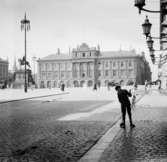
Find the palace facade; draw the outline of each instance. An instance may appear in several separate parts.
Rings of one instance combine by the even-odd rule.
[[[0,57],[0,81],[4,81],[8,79],[8,66],[9,64],[7,60],[2,60]]]
[[[55,54],[53,54],[38,60],[38,87],[43,88],[59,87],[63,83],[68,87],[81,87],[86,86],[90,87],[96,84],[102,86],[107,86],[109,82],[119,83],[123,82],[126,84],[136,81],[139,84],[144,84],[145,80],[151,80],[151,73],[149,65],[144,56],[144,54],[140,55],[136,54],[135,50],[127,51],[100,51],[100,47],[89,47],[85,42],[78,47],[73,49],[71,54],[63,54],[59,51]]]

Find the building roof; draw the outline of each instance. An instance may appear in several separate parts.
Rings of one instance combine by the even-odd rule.
[[[4,60],[1,58],[0,57],[0,62],[7,63],[8,63],[8,60]]]
[[[135,50],[128,51],[124,51],[120,50],[121,51],[105,51],[103,52],[102,50],[101,54],[101,58],[110,58],[113,57],[111,58],[115,57],[113,58],[124,57],[138,57],[141,55],[136,54]]]
[[[123,58],[128,57],[126,58],[131,57],[141,57],[141,55],[137,54],[136,54],[135,50],[127,51],[119,50],[121,51],[102,51],[100,52],[101,54],[100,58],[118,58],[125,57]],[[52,54],[38,60],[40,61],[44,61],[57,60],[68,60],[72,59],[72,56],[68,54],[64,54],[60,53],[62,54]]]
[[[96,50],[96,47],[89,47],[86,43],[82,43],[79,47],[78,45],[77,48],[73,48],[73,50],[74,52],[79,51],[85,51]]]
[[[52,60],[68,60],[72,58],[69,54],[53,54],[49,55],[45,57],[40,59],[40,61],[45,60],[49,60],[47,61]]]

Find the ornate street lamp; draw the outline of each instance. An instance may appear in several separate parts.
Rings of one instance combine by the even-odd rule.
[[[150,51],[150,56],[153,64],[155,64],[155,58],[154,51],[156,51],[152,48]]]
[[[147,15],[145,21],[142,25],[143,31],[143,33],[146,37],[147,38],[150,34],[152,24],[149,22],[148,16]]]
[[[36,85],[36,83],[35,70],[35,62],[37,58],[38,57],[34,56],[32,58],[33,62],[33,66],[34,74],[34,81]]]
[[[145,5],[145,0],[135,0],[135,2],[134,6],[138,8],[139,10],[139,15],[141,12],[141,10],[148,12],[155,13],[163,13],[161,12],[165,13],[166,11],[165,7],[163,10],[158,11],[154,11],[143,8]]]
[[[155,64],[155,57],[152,57],[151,59],[153,64]]]
[[[154,53],[154,49],[153,49],[151,50],[150,51],[150,56],[151,58],[155,57]]]
[[[145,0],[135,0],[135,2],[134,6],[138,8],[139,10],[139,14],[140,14],[142,9],[145,5]]]
[[[147,45],[149,49],[149,50],[153,49],[153,45],[154,41],[153,42],[151,35],[149,38],[148,36]]]
[[[25,61],[25,65],[24,63],[25,67],[25,80],[24,87],[24,91],[27,92],[27,77],[26,74],[27,76],[26,72],[27,74],[26,70],[27,72],[26,65],[27,60],[26,56],[27,58],[26,47],[26,32],[30,30],[30,21],[26,19],[26,13],[23,20],[21,20],[21,31],[24,30],[25,34],[25,56],[24,57]]]

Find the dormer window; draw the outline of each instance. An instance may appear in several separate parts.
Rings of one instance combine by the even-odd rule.
[[[133,66],[132,65],[132,62],[130,60],[129,62],[129,67]]]
[[[82,53],[82,56],[85,57],[85,53]]]
[[[121,67],[125,66],[124,65],[123,61],[122,63],[121,61]]]

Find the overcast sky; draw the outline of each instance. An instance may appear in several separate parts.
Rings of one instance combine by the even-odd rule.
[[[0,34],[0,57],[5,59],[8,57],[10,62],[10,66],[12,68],[14,57],[21,58],[24,54],[24,33],[20,29],[20,22],[24,17],[25,11],[31,24],[31,29],[27,34],[27,56],[30,62],[33,56],[40,58],[57,52],[57,48],[60,48],[60,52],[67,53],[71,47],[71,49],[85,41],[90,46],[95,46],[100,45],[102,51],[109,51],[122,49],[123,50],[135,49],[139,52],[144,51],[147,53],[147,59],[149,54],[147,48],[144,35],[142,33],[141,25],[144,21],[147,13],[143,12],[140,16],[136,7],[134,7],[134,0],[0,0],[0,19],[1,23]],[[151,14],[149,17],[150,21],[153,25],[152,31],[153,35],[158,36],[159,28],[159,14]],[[158,9],[159,5],[159,0],[152,0],[151,3],[146,0],[147,8]],[[157,49],[159,46],[157,42]]]

